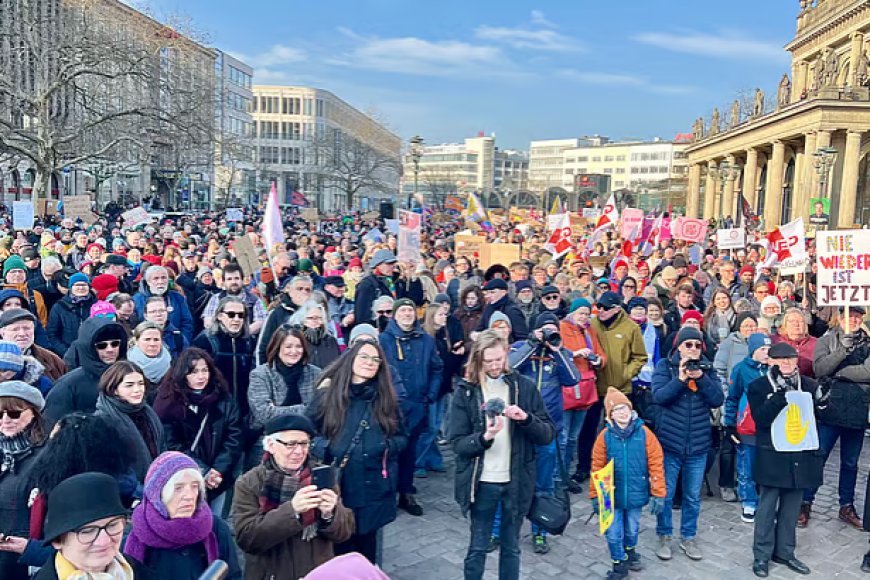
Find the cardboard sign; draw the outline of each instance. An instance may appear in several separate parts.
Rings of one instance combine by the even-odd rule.
[[[13,228],[17,230],[29,230],[33,228],[34,222],[34,209],[32,201],[13,201]]]
[[[372,220],[380,218],[380,212],[378,211],[369,211],[361,216],[362,219],[367,220]]]
[[[252,240],[249,236],[245,235],[236,239],[233,245],[233,249],[237,260],[243,271],[246,276],[250,276],[261,268]]]
[[[486,240],[483,237],[470,235],[462,235],[456,234],[454,238],[455,254],[457,258],[463,256],[471,260],[475,260],[480,258],[481,249]]]
[[[239,222],[243,221],[244,217],[242,208],[226,208],[226,218],[228,222]]]
[[[399,231],[397,248],[398,252],[397,257],[399,261],[413,264],[417,264],[422,261],[421,252],[421,215],[410,211],[401,210],[399,214]]]
[[[64,215],[75,220],[80,218],[87,223],[91,223],[93,214],[91,211],[91,197],[86,196],[64,196],[62,200]]]
[[[138,207],[122,213],[122,217],[124,220],[124,226],[127,228],[134,228],[141,224],[146,224],[151,223],[152,219],[151,217],[143,207]]]
[[[521,249],[519,244],[494,243],[496,244],[485,243],[481,249],[480,268],[485,270],[495,264],[501,264],[507,267],[512,263],[520,260]]]
[[[816,238],[817,270],[817,292],[818,306],[870,305],[870,255],[867,250],[870,246],[870,230],[832,230],[830,231],[817,231]]]
[[[583,217],[590,219],[597,219],[601,214],[601,210],[597,208],[583,208],[582,213]]]
[[[717,229],[717,245],[718,249],[740,249],[746,247],[746,234],[745,229],[741,227],[742,228],[722,229]]]
[[[306,222],[310,223],[319,222],[320,218],[317,208],[303,208],[301,211],[301,216]]]

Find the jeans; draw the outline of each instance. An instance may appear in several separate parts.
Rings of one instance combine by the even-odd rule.
[[[591,470],[591,459],[593,446],[598,434],[603,412],[603,397],[588,409],[578,439],[578,456],[576,472],[588,475]]]
[[[577,453],[577,442],[587,414],[587,409],[580,410],[564,411],[563,418],[563,433],[566,441],[560,441],[563,445],[563,455],[566,471],[570,472],[574,457]]]
[[[416,458],[415,469],[443,469],[443,458],[437,444],[439,430],[445,409],[446,397],[443,397],[428,407],[428,427],[421,433],[417,445]]]
[[[738,486],[737,491],[742,503],[743,508],[754,512],[758,506],[758,495],[755,483],[753,477],[753,465],[756,453],[756,446],[744,443],[737,445],[737,474]]]
[[[682,476],[682,500],[680,534],[683,540],[693,539],[696,535],[701,502],[700,494],[703,481],[707,457],[706,453],[684,456],[674,454],[664,451],[664,463],[667,494],[662,513],[658,515],[656,530],[658,536],[673,536],[673,515],[672,510],[674,495],[678,479]]]
[[[409,432],[407,446],[399,455],[398,460],[398,478],[397,491],[401,494],[416,494],[416,489],[413,483],[416,458],[417,445],[421,435],[426,429],[426,421],[423,420]]]
[[[633,549],[638,545],[639,525],[642,511],[642,507],[631,509],[615,509],[613,522],[605,533],[610,553],[611,559],[615,562],[623,562],[626,558],[626,549]]]
[[[499,580],[518,580],[520,576],[520,559],[519,536],[522,519],[516,516],[517,510],[508,491],[511,483],[492,483],[480,482],[477,489],[476,497],[470,508],[471,530],[470,543],[464,563],[464,580],[479,580],[483,578],[488,547],[491,536],[497,531],[500,538],[499,563]],[[498,523],[494,522],[496,512],[503,505],[505,509]]]
[[[851,429],[818,423],[818,427],[820,447],[824,452],[826,462],[839,437],[840,443],[840,467],[838,488],[839,502],[840,507],[854,504],[856,486],[858,471],[858,463],[864,442],[864,429]],[[806,503],[813,503],[818,488],[804,490],[803,501]]]

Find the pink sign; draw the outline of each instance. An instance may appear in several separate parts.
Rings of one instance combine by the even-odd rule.
[[[671,227],[671,232],[674,238],[689,241],[696,243],[703,243],[706,237],[707,225],[705,220],[694,218],[680,217],[673,220]]]
[[[639,224],[642,224],[644,217],[644,213],[642,209],[629,208],[625,208],[622,213],[622,225],[621,234],[624,239],[639,239],[642,229]],[[637,232],[633,231],[637,228]]]

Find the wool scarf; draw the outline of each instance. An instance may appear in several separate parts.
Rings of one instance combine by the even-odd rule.
[[[96,405],[97,411],[106,416],[125,433],[136,449],[136,458],[133,466],[140,481],[143,480],[151,461],[164,450],[164,435],[162,425],[157,415],[144,401],[137,405],[127,403],[116,397],[107,397],[104,393],[100,393]],[[140,432],[135,420],[141,417],[142,421],[137,421],[147,427],[148,433]],[[156,454],[152,453],[146,440],[147,437],[155,448]]]
[[[264,514],[278,507],[284,503],[291,501],[297,490],[311,484],[311,469],[306,465],[292,473],[279,468],[271,454],[266,453],[263,464],[267,468],[263,486],[259,498],[260,513]],[[303,529],[302,540],[311,541],[317,534],[317,509],[312,509],[301,514]]]
[[[62,554],[58,552],[55,558],[55,570],[59,580],[134,580],[134,573],[130,565],[120,554],[115,557],[110,564],[106,572],[99,572],[95,573],[78,570],[75,565],[68,561]]]
[[[149,357],[136,345],[128,351],[127,359],[141,367],[147,380],[152,384],[159,384],[165,375],[169,370],[171,363],[171,357],[169,352],[165,345],[162,345],[160,353],[157,357]]]
[[[31,425],[18,434],[11,436],[0,435],[0,454],[2,454],[2,462],[0,462],[0,474],[4,474],[8,472],[14,472],[17,460],[30,452],[32,447],[31,438]]]

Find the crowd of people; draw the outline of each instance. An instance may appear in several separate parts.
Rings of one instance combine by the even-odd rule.
[[[810,569],[796,557],[796,528],[812,526],[814,498],[829,454],[839,440],[838,519],[861,530],[869,518],[855,508],[855,492],[870,403],[870,334],[861,304],[844,311],[816,304],[814,268],[786,278],[766,266],[759,246],[720,251],[710,239],[693,253],[686,242],[668,240],[647,254],[628,252],[613,231],[591,253],[572,251],[555,259],[544,248],[548,233],[540,225],[522,229],[506,224],[481,233],[489,243],[521,243],[520,258],[509,264],[487,264],[454,246],[454,236],[467,226],[460,217],[425,224],[418,260],[398,261],[397,237],[380,221],[349,215],[326,231],[290,212],[284,215],[284,242],[264,248],[261,215],[248,211],[235,223],[214,212],[128,228],[116,214],[89,224],[47,215],[29,231],[6,231],[0,242],[0,578],[198,578],[215,561],[225,562],[227,578],[330,578],[329,567],[379,579],[383,530],[402,510],[413,518],[430,509],[414,482],[445,475],[452,457],[458,510],[471,521],[464,578],[482,579],[488,553],[498,551],[499,578],[520,578],[520,527],[530,518],[532,552],[547,554],[552,528],[538,515],[565,492],[587,494],[597,514],[604,498],[590,476],[613,462],[612,523],[606,531],[612,580],[644,568],[637,546],[643,507],[656,517],[654,555],[666,562],[676,548],[692,561],[705,557],[697,541],[703,489],[715,465],[719,492],[754,530],[752,571],[766,578],[771,560],[803,575]],[[235,245],[244,235],[251,239],[259,268]],[[678,541],[674,541],[674,510],[680,514]],[[870,573],[870,551],[860,567]]]

